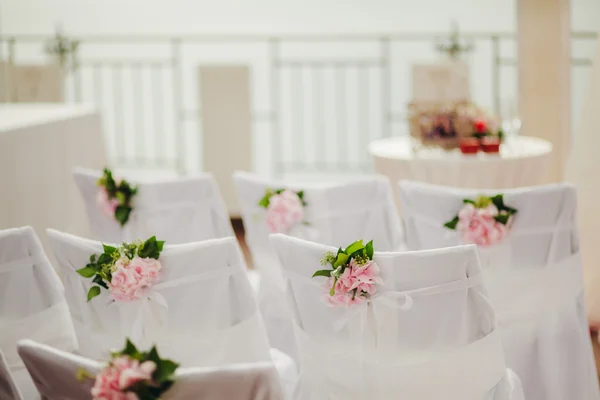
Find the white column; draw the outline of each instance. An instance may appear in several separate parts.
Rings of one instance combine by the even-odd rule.
[[[600,41],[597,42],[596,55],[591,73],[583,108],[580,113],[575,115],[578,121],[573,149],[568,161],[567,179],[577,185],[580,238],[584,264],[584,272],[586,291],[586,302],[590,324],[596,327],[600,326],[600,240],[598,234],[600,223],[600,212],[598,212],[598,201],[600,197],[600,137],[598,127],[598,112],[600,108]]]
[[[564,176],[565,163],[570,147],[570,126],[571,122],[570,107],[571,88],[570,83],[570,0],[517,0],[519,99],[520,114],[523,121],[522,134],[550,140],[554,146],[554,153],[548,173],[548,181],[561,181]]]
[[[203,165],[205,171],[212,172],[219,185],[220,189],[231,216],[239,216],[239,208],[236,192],[233,185],[232,174],[235,170],[251,171],[252,167],[251,115],[250,72],[247,66],[201,66],[200,71],[200,101],[202,112],[201,118],[203,139]]]

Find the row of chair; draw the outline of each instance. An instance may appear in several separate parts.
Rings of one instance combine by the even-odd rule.
[[[464,198],[472,198],[481,193],[407,182],[400,184],[403,221],[398,218],[389,181],[377,176],[337,185],[290,185],[242,173],[235,174],[246,233],[256,269],[249,277],[258,283],[260,314],[255,307],[237,244],[233,239],[187,243],[234,235],[217,185],[209,175],[172,182],[140,184],[131,219],[123,229],[99,213],[95,202],[97,173],[79,170],[74,175],[86,202],[93,237],[112,244],[155,235],[169,243],[161,257],[166,271],[165,281],[177,283],[160,289],[168,304],[168,319],[154,323],[144,340],[158,343],[186,365],[209,366],[269,360],[269,349],[262,325],[264,319],[270,345],[291,355],[302,370],[296,392],[297,398],[388,398],[402,390],[416,398],[444,398],[443,394],[454,393],[458,398],[519,399],[518,380],[505,366],[515,370],[523,383],[526,399],[598,398],[598,390],[585,320],[576,224],[576,192],[567,184],[504,191],[505,202],[519,210],[509,236],[501,245],[486,249],[463,246],[460,236],[442,227],[456,213]],[[106,305],[100,301],[84,302],[89,283],[72,272],[84,265],[90,254],[101,249],[100,243],[52,231],[50,237],[66,289],[66,302],[78,338],[77,352],[98,360],[108,348],[121,346],[124,335],[136,330],[131,324],[138,310]],[[370,302],[368,309],[338,310],[323,305],[320,287],[311,277],[323,252],[361,239],[375,240],[375,257],[384,278],[383,296]],[[310,226],[312,242],[280,235],[270,237],[259,201],[267,188],[304,190],[306,221]],[[0,280],[18,292],[27,286],[3,275]],[[70,351],[75,350],[66,337],[51,345]],[[190,276],[201,275],[211,270],[210,279],[186,282]],[[27,264],[37,265],[40,253],[31,251]],[[287,388],[295,386],[293,375],[287,368]],[[23,275],[19,282],[37,282],[35,277]],[[37,336],[19,332],[12,339]],[[45,281],[56,283],[56,278],[46,272]],[[3,315],[29,315],[15,310]],[[63,302],[60,315],[68,316]]]

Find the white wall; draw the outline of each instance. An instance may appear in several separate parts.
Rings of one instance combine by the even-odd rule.
[[[455,19],[466,29],[484,31],[511,30],[515,28],[514,1],[500,0],[305,0],[171,0],[167,1],[137,0],[2,0],[4,30],[10,32],[52,32],[55,23],[61,21],[68,30],[74,33],[94,32],[117,33],[262,32],[274,33],[309,32],[435,31],[446,31],[450,20]]]

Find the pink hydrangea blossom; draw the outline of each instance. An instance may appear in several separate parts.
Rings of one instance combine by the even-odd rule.
[[[382,280],[379,276],[380,270],[377,264],[371,260],[364,264],[360,264],[351,259],[351,263],[347,266],[341,276],[335,281],[334,277],[329,278],[326,282],[324,287],[326,291],[326,301],[329,306],[349,306],[355,304],[361,304],[370,296],[374,295],[376,291],[376,284],[381,284]],[[331,289],[335,282],[333,295],[331,295]],[[356,293],[353,292],[356,288]]]
[[[269,199],[269,204],[267,208],[267,212],[266,223],[271,233],[284,233],[289,231],[294,226],[301,223],[304,218],[304,210],[302,201],[296,193],[290,190],[285,190],[279,194],[272,195]]]
[[[114,219],[115,211],[119,204],[118,198],[110,198],[108,192],[104,187],[100,187],[97,193],[96,201],[99,208],[102,214],[108,218]]]
[[[108,286],[111,294],[116,300],[125,301],[137,300],[143,297],[146,292],[154,283],[160,279],[161,264],[158,260],[151,258],[143,258],[136,256],[130,260],[124,256],[115,263],[111,281]]]
[[[141,363],[126,356],[122,356],[115,359],[100,372],[96,377],[95,383],[91,391],[93,400],[137,400],[140,398],[133,392],[127,392],[126,389],[139,382],[146,382],[151,384],[152,380],[152,374],[156,369],[156,365],[153,361],[148,361]]]
[[[498,210],[494,204],[490,204],[482,208],[478,208],[469,203],[464,206],[458,213],[458,222],[455,228],[461,233],[463,240],[467,243],[471,243],[482,246],[488,246],[500,243],[508,235],[511,218],[506,225],[495,220],[494,217],[498,215]]]

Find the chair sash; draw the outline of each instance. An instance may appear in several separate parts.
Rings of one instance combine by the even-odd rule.
[[[559,312],[576,303],[577,299],[583,292],[583,279],[581,269],[581,253],[577,251],[557,261],[558,238],[562,232],[571,232],[574,228],[570,221],[571,215],[562,209],[554,228],[523,228],[511,230],[510,234],[524,237],[548,233],[552,234],[550,245],[546,259],[546,264],[542,266],[514,265],[512,251],[511,241],[505,240],[499,244],[487,247],[478,246],[478,251],[482,262],[483,272],[497,318],[501,326],[515,322],[534,323],[550,313]],[[445,230],[444,235],[449,242],[460,241],[459,232],[444,228],[441,222],[420,214],[411,213],[407,216],[420,223]]]
[[[368,302],[350,307],[345,317],[334,323],[334,330],[340,332],[346,327],[352,327],[356,334],[351,343],[330,337],[319,338],[306,332],[299,321],[294,322],[302,369],[297,398],[324,399],[342,398],[355,399],[389,399],[402,394],[403,398],[415,400],[437,399],[474,400],[486,399],[506,376],[506,368],[500,338],[492,322],[488,334],[465,346],[433,351],[426,349],[410,351],[399,351],[379,342],[383,332],[378,332],[378,321],[390,318],[391,314],[410,310],[418,297],[470,289],[481,285],[481,275],[448,283],[407,291],[386,291],[375,295]],[[301,280],[303,284],[321,285],[316,281],[287,270],[289,280]],[[490,304],[484,301],[484,307],[493,315]]]
[[[246,272],[241,268],[224,268],[155,284],[150,289],[147,296],[142,299],[129,302],[119,302],[112,300],[108,292],[104,291],[92,301],[106,302],[107,307],[117,307],[121,328],[118,334],[105,325],[87,304],[84,294],[85,286],[80,290],[81,298],[77,303],[82,320],[73,319],[79,336],[89,338],[84,351],[88,357],[88,348],[97,357],[102,355],[99,351],[106,350],[107,339],[113,337],[129,337],[137,344],[143,347],[148,347],[155,343],[159,344],[163,355],[176,354],[171,356],[184,365],[198,365],[199,358],[208,365],[223,365],[229,362],[252,362],[268,360],[268,346],[261,316],[258,311],[229,327],[208,329],[200,334],[192,328],[187,332],[174,332],[169,329],[168,311],[170,306],[161,292],[165,289],[183,286],[217,278]],[[69,273],[65,275],[69,285],[84,285],[82,278],[72,268]],[[190,351],[182,351],[185,347]]]

